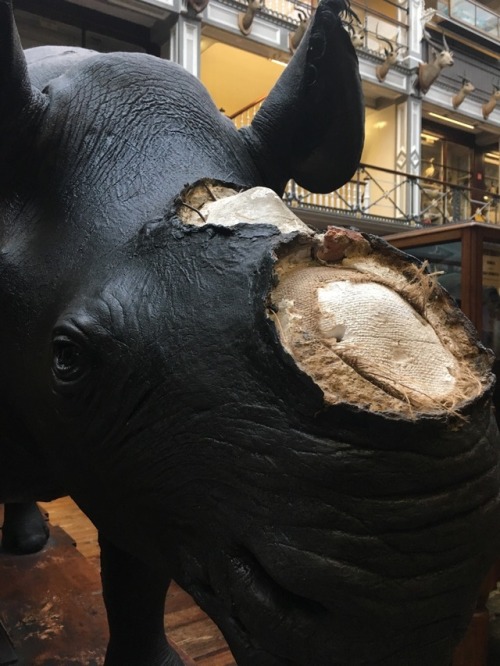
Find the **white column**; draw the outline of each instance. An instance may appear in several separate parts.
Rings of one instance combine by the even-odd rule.
[[[170,59],[175,62],[181,65],[192,74],[198,77],[200,76],[200,51],[201,29],[201,21],[184,15],[180,15],[178,20],[171,32],[170,47]]]
[[[424,0],[409,0],[409,4],[408,8],[409,12],[408,18],[409,24],[408,55],[410,67],[416,66],[421,60],[422,40],[424,24],[426,19],[425,16],[429,13],[425,9]]]
[[[500,193],[500,163],[499,166],[497,170],[497,176],[498,180],[497,182],[499,189],[499,195]],[[500,152],[500,139],[499,141],[497,150]]]
[[[396,170],[412,175],[420,176],[421,132],[421,100],[417,97],[409,96],[406,101],[397,105],[396,114]],[[400,208],[406,211],[409,217],[414,219],[420,214],[420,199],[418,186],[416,182],[411,182],[407,188],[399,187],[397,191],[397,203]],[[399,176],[398,180],[402,183],[405,179]]]
[[[409,87],[408,96],[405,101],[397,105],[396,114],[396,170],[411,175],[420,176],[421,147],[422,99]],[[407,21],[408,33],[406,60],[415,73],[421,60],[421,49],[425,9],[424,0],[409,0]],[[417,219],[420,212],[420,195],[417,182],[413,181],[405,188],[400,186],[397,191],[398,195],[397,202],[398,206],[407,213],[410,219]],[[405,177],[399,177],[399,181],[403,184]],[[409,81],[410,87],[414,74]]]

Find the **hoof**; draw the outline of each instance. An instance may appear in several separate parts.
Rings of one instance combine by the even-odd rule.
[[[4,522],[2,532],[2,548],[6,551],[17,554],[28,554],[40,551],[45,545],[49,537],[49,530],[45,519],[41,513],[36,503],[13,503],[5,505]]]

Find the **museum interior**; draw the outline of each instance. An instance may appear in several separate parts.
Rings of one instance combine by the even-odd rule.
[[[365,143],[359,167],[351,180],[333,193],[311,193],[290,180],[283,200],[303,221],[320,231],[334,225],[383,236],[388,242],[426,262],[477,329],[484,344],[500,355],[500,0],[399,0],[350,0],[355,17],[347,28],[357,53],[365,103]],[[316,8],[316,0],[44,0],[14,0],[15,16],[23,48],[52,44],[83,47],[101,52],[139,51],[175,61],[201,79],[218,107],[238,128],[249,124],[293,55]],[[185,654],[186,662],[205,666],[232,666],[236,663],[217,629],[182,590],[174,586],[169,593],[170,602],[166,620],[171,629],[170,636]],[[457,649],[453,666],[498,666],[500,662],[500,596],[495,587],[500,567],[488,578],[465,643]],[[86,562],[74,565],[99,569],[95,529],[69,499],[40,505],[49,514],[51,525],[63,529]],[[100,595],[94,581],[87,583],[93,595]],[[54,627],[58,618],[51,604]],[[500,375],[500,365],[495,360],[495,372]]]

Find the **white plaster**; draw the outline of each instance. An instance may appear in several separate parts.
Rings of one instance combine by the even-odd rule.
[[[410,390],[432,399],[447,397],[456,385],[453,373],[457,372],[457,362],[442,344],[433,328],[400,296],[386,286],[374,283],[358,283],[333,281],[318,289],[317,296],[321,314],[319,318],[319,331],[322,337],[333,341],[335,351],[341,355],[344,349],[355,355],[358,363],[368,376],[373,375],[375,382],[382,381],[403,391]]]
[[[248,224],[270,224],[277,227],[284,234],[297,231],[312,236],[313,231],[297,217],[271,189],[263,187],[256,187],[237,194],[219,199],[215,201],[208,201],[199,210],[205,219],[205,223],[228,227],[243,223]],[[193,212],[188,221],[196,226],[203,226],[204,223],[200,215]]]

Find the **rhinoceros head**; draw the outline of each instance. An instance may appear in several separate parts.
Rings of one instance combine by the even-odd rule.
[[[471,613],[477,589],[499,542],[494,530],[499,516],[498,434],[489,404],[491,355],[478,344],[470,325],[423,267],[373,237],[335,228],[318,235],[299,221],[278,199],[289,177],[310,189],[328,191],[349,180],[360,156],[363,112],[355,54],[339,19],[343,2],[327,0],[319,7],[306,38],[250,128],[239,132],[219,113],[199,83],[175,65],[143,55],[31,52],[27,63],[17,44],[9,1],[0,1],[1,48],[0,99],[1,201],[0,305],[2,310],[1,398],[6,422],[23,423],[22,444],[45,461],[52,478],[77,500],[108,540],[156,570],[167,570],[221,626],[240,666],[362,666],[444,666]],[[16,450],[16,426],[10,426],[9,451]],[[5,483],[0,470],[0,498],[9,499]],[[44,59],[50,60],[50,81],[44,81]],[[0,438],[0,462],[10,459]]]

